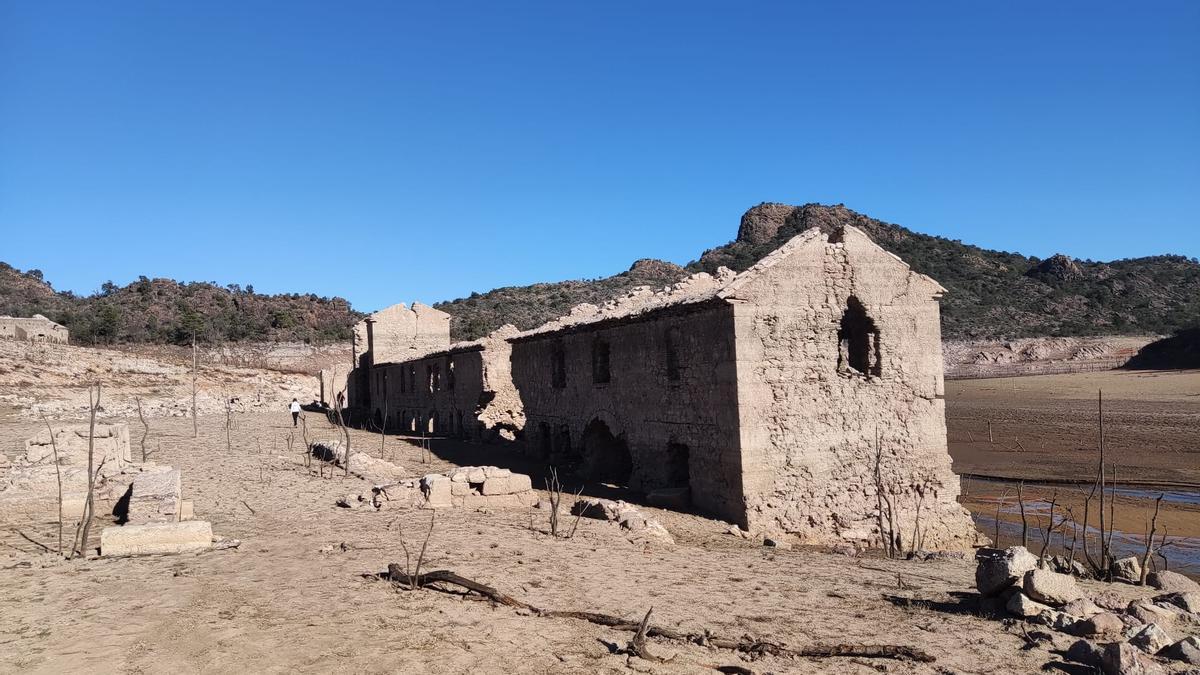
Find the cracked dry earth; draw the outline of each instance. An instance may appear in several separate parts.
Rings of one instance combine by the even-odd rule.
[[[56,525],[45,523],[0,533],[0,672],[143,672],[712,673],[712,666],[742,666],[755,672],[946,673],[1036,672],[1056,657],[1041,646],[1026,650],[1019,629],[979,616],[971,596],[973,565],[968,559],[907,562],[848,557],[810,550],[774,550],[726,533],[726,524],[696,516],[649,508],[677,538],[675,547],[632,544],[610,523],[584,519],[571,541],[547,536],[547,511],[536,508],[497,512],[438,511],[424,569],[449,569],[540,607],[601,612],[637,619],[652,605],[654,622],[694,632],[757,637],[797,647],[819,643],[887,643],[919,647],[937,658],[933,664],[863,658],[793,659],[766,657],[752,661],[728,651],[654,640],[656,654],[675,657],[663,664],[612,653],[610,645],[625,646],[632,634],[573,619],[545,619],[480,600],[430,591],[403,591],[369,576],[404,558],[400,537],[418,548],[431,512],[417,509],[351,510],[335,507],[336,498],[370,488],[359,478],[318,478],[303,467],[298,448],[289,454],[283,437],[292,430],[285,413],[238,415],[229,452],[221,417],[202,417],[199,439],[192,439],[190,419],[154,419],[151,438],[163,448],[153,460],[183,469],[184,497],[195,501],[196,518],[210,520],[216,534],[241,540],[241,548],[182,555],[58,562],[29,540],[53,546]],[[444,456],[536,472],[508,453],[481,446],[443,446],[426,465],[417,446],[392,436],[383,452],[415,474],[452,467]],[[0,448],[12,458],[37,426],[9,411],[0,419]],[[309,413],[310,438],[335,438],[335,429]],[[379,436],[353,431],[356,447],[379,452]],[[129,420],[137,454],[137,420]],[[92,550],[104,524],[97,519]]]

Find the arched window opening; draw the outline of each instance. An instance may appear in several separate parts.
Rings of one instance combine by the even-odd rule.
[[[560,389],[565,388],[566,384],[565,347],[561,341],[556,341],[552,347],[551,364],[551,381],[552,387]]]
[[[669,327],[665,334],[666,360],[666,369],[668,382],[675,383],[680,382],[680,376],[679,329],[676,327]]]
[[[597,338],[592,345],[592,367],[593,383],[602,384],[610,382],[611,377],[610,366],[610,347],[607,341]]]
[[[850,296],[847,302],[847,307],[843,314],[838,332],[839,344],[838,371],[843,374],[877,377],[881,375],[881,366],[879,332],[873,320],[868,316],[865,308],[856,297]]]
[[[633,469],[632,457],[626,443],[621,439],[614,436],[605,422],[595,418],[585,429],[583,439],[584,477],[601,482],[624,486],[628,485]]]

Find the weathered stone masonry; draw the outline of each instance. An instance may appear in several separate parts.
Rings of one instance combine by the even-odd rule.
[[[743,273],[700,274],[658,293],[643,288],[602,307],[582,305],[563,318],[521,334],[511,329],[478,342],[449,346],[400,363],[372,365],[363,397],[352,404],[389,416],[389,427],[479,438],[521,435],[526,450],[589,479],[644,490],[687,486],[697,508],[757,531],[787,531],[815,544],[847,540],[880,545],[879,484],[893,506],[907,546],[914,533],[927,548],[962,548],[976,540],[967,512],[957,504],[958,485],[946,448],[938,299],[945,290],[872,242],[860,230],[848,227],[828,236],[816,229],[804,232]]]
[[[62,344],[68,344],[69,332],[67,328],[50,320],[43,315],[35,314],[32,318],[0,316],[0,339],[11,339],[34,342],[46,342]]]

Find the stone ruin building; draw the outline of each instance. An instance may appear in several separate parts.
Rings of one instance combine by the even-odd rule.
[[[569,315],[525,332],[506,327],[479,341],[449,344],[448,315],[421,305],[397,306],[371,316],[356,328],[356,366],[345,385],[350,409],[362,411],[376,428],[484,440],[519,440],[524,450],[588,480],[624,486],[640,492],[686,488],[696,509],[758,532],[788,532],[816,545],[849,541],[878,547],[890,533],[916,534],[925,548],[966,548],[977,539],[968,514],[957,502],[959,484],[947,453],[940,333],[940,285],[873,243],[863,232],[848,225],[831,234],[808,229],[743,273],[698,274],[658,292],[643,287],[603,306],[579,305]],[[884,504],[892,519],[879,517]]]
[[[0,339],[10,339],[33,342],[46,342],[60,344],[68,344],[69,333],[68,329],[61,325],[52,321],[40,314],[36,314],[28,318],[5,316],[0,316]]]

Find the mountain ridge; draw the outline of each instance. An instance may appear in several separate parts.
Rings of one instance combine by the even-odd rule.
[[[943,336],[950,339],[1000,339],[1102,335],[1163,335],[1200,325],[1200,261],[1174,254],[1099,262],[1075,259],[1059,253],[1044,260],[1014,252],[989,250],[956,240],[921,233],[856,212],[841,205],[763,203],[745,211],[734,240],[707,250],[685,266],[649,258],[637,259],[627,270],[607,277],[501,287],[432,305],[450,314],[453,340],[475,339],[508,322],[527,330],[565,314],[577,303],[601,304],[640,286],[661,288],[696,272],[714,272],[722,265],[741,272],[800,232],[814,227],[829,233],[845,224],[858,227],[917,271],[934,278],[949,290],[942,300]],[[142,278],[121,288],[107,281],[99,292],[85,297],[54,291],[37,270],[22,272],[0,262],[0,314],[23,316],[39,312],[71,329],[72,341],[88,344],[115,342],[185,342],[194,330],[204,341],[291,340],[322,342],[349,339],[352,325],[364,316],[343,299],[304,294],[261,295],[235,285]]]

